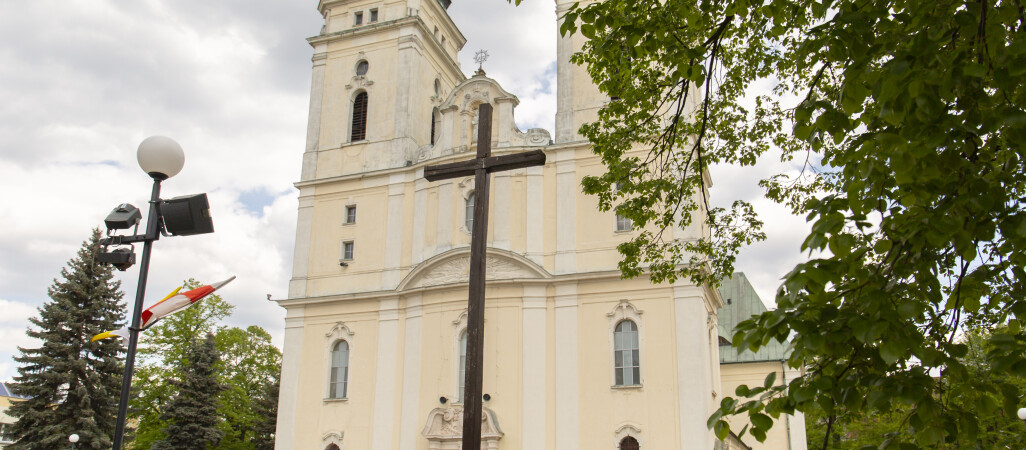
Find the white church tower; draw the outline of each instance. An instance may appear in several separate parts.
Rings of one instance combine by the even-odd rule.
[[[407,450],[458,449],[460,444],[471,211],[475,197],[473,177],[431,183],[423,179],[424,166],[474,158],[478,105],[493,104],[493,155],[541,149],[547,154],[547,165],[492,174],[485,323],[483,448],[495,450],[711,449],[715,440],[705,422],[720,400],[716,310],[723,304],[716,289],[684,283],[655,285],[646,278],[620,280],[616,246],[632,235],[631,223],[597,208],[597,200],[580,192],[582,177],[603,173],[602,163],[576,131],[606,102],[582,68],[570,65],[568,56],[581,47],[582,37],[558,38],[558,108],[555,137],[543,129],[519,130],[512,117],[519,100],[480,71],[467,78],[455,62],[465,40],[446,12],[449,0],[321,0],[317,6],[326,20],[320,35],[308,39],[314,50],[308,137],[301,177],[294,266],[288,299],[278,301],[287,311],[276,448],[322,450]],[[673,238],[699,237],[706,229],[675,230]],[[557,14],[573,2],[557,0]]]

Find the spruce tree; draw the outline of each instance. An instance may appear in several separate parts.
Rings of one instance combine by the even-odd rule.
[[[13,403],[7,413],[18,420],[10,429],[10,435],[16,442],[8,448],[12,450],[28,450],[62,448],[68,445],[68,436],[74,433],[80,436],[77,449],[102,449],[111,447],[123,372],[122,345],[115,339],[90,342],[92,335],[118,328],[124,314],[120,282],[115,280],[111,267],[97,262],[96,257],[101,251],[99,229],[94,229],[90,238],[61,272],[47,292],[51,300],[39,308],[39,316],[31,318],[27,335],[41,341],[38,348],[19,348],[21,355],[14,358],[20,365],[11,391],[28,399]]]
[[[177,392],[167,405],[160,418],[168,424],[164,430],[165,438],[153,444],[152,450],[191,449],[204,449],[217,444],[223,436],[223,431],[217,428],[219,417],[217,413],[218,405],[218,396],[224,387],[218,380],[216,369],[219,357],[213,334],[208,333],[203,341],[193,343],[186,356],[187,361],[181,378],[170,382]]]
[[[280,386],[280,380],[276,379],[274,381],[266,384],[262,395],[254,400],[253,411],[260,418],[254,428],[254,437],[252,441],[254,445],[254,450],[273,450],[275,442],[276,422],[277,417],[278,397]]]

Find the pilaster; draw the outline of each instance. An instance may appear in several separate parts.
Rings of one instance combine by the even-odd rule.
[[[405,337],[402,387],[402,405],[399,444],[399,450],[416,450],[416,445],[419,434],[420,426],[417,422],[419,411],[418,407],[419,397],[421,358],[422,302],[421,295],[417,294],[406,298],[405,317]]]
[[[306,296],[307,279],[309,266],[313,221],[313,199],[316,187],[305,187],[300,189],[299,204],[297,218],[296,235],[293,260],[293,274],[289,286],[288,298],[300,298]]]
[[[555,285],[555,437],[555,448],[562,450],[578,450],[579,443],[578,340],[578,300],[576,283]]]
[[[406,174],[401,173],[391,174],[389,179],[388,198],[388,212],[386,228],[387,232],[384,244],[385,249],[384,264],[384,269],[381,274],[381,281],[382,289],[394,289],[400,281],[400,269],[402,245],[403,205]],[[367,243],[371,246],[381,243]]]
[[[391,450],[393,445],[395,412],[395,400],[398,344],[398,299],[381,300],[379,308],[376,374],[374,397],[373,427],[372,438],[372,450]]]
[[[300,381],[300,369],[302,361],[303,334],[305,322],[305,306],[289,307],[286,312],[280,388],[279,395],[275,445],[275,450],[290,450],[294,448],[295,432],[295,426],[297,418],[298,392]]]
[[[576,180],[576,170],[574,157],[575,149],[562,149],[555,153],[556,165],[556,241],[555,274],[567,274],[576,272],[577,267],[576,260],[576,196],[579,186]]]
[[[545,287],[525,285],[523,289],[522,334],[523,338],[522,363],[522,447],[526,449],[546,449],[547,403],[546,369],[547,341],[547,300]]]

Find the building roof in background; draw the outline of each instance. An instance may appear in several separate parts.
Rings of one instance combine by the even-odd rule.
[[[787,343],[782,343],[772,340],[756,352],[745,350],[739,354],[736,349],[729,345],[734,333],[734,329],[738,323],[768,310],[765,305],[743,273],[739,272],[729,278],[722,280],[719,290],[725,304],[718,312],[718,333],[721,338],[719,347],[720,361],[723,364],[751,362],[782,361],[789,357],[790,351]],[[724,346],[724,340],[728,343]]]
[[[6,383],[0,381],[0,397],[8,397],[20,399],[25,397],[15,394],[11,391]]]

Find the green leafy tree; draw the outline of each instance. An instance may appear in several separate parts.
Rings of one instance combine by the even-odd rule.
[[[209,333],[216,333],[222,328],[218,324],[232,313],[233,307],[218,295],[211,294],[188,308],[162,320],[141,334],[138,355],[139,361],[133,377],[133,387],[136,394],[131,400],[130,418],[137,423],[130,446],[136,449],[149,449],[153,443],[164,438],[164,430],[167,424],[161,418],[162,411],[177,391],[170,382],[174,379],[180,379],[184,374],[183,370],[187,362],[187,353],[198,336],[203,336]],[[188,279],[183,284],[183,291],[202,286],[195,279]]]
[[[218,397],[225,387],[218,381],[217,370],[219,359],[214,336],[208,332],[204,340],[193,343],[187,350],[187,360],[181,379],[173,379],[169,382],[177,391],[162,413],[160,418],[167,424],[164,430],[164,438],[154,443],[151,449],[158,450],[195,449],[211,448],[221,440],[224,433],[218,427],[219,418],[217,413]]]
[[[253,408],[258,418],[254,431],[254,437],[252,441],[254,445],[254,450],[274,450],[276,429],[278,398],[280,387],[280,379],[276,377],[274,381],[265,385],[262,393],[259,397],[255,398]]]
[[[721,438],[729,432],[724,414],[747,414],[752,426],[746,430],[760,440],[779,414],[819,407],[830,418],[903,411],[909,433],[895,435],[880,443],[934,446],[977,442],[989,413],[1013,414],[1011,389],[981,384],[975,392],[962,389],[971,376],[966,343],[954,339],[965,326],[1008,325],[992,335],[986,359],[994,373],[1026,374],[1026,339],[1021,322],[1026,314],[1026,176],[1023,167],[1026,126],[1026,15],[1019,0],[766,0],[607,0],[571,6],[560,28],[563,33],[579,32],[589,39],[573,62],[585,65],[598,87],[615,100],[599,111],[597,121],[580,128],[604,163],[607,173],[583,180],[584,191],[598,196],[600,205],[632,220],[641,232],[620,247],[624,275],[649,274],[654,281],[686,278],[711,285],[730,272],[738,250],[763,236],[752,206],[738,200],[726,209],[707,205],[705,172],[713,164],[753,165],[775,147],[797,170],[762,180],[767,197],[806,217],[813,226],[802,246],[812,258],[786,273],[776,299],[778,308],[739,325],[732,344],[754,350],[774,339],[794,344],[788,365],[807,369],[787,386],[746,388],[724,401],[709,422]],[[677,240],[664,231],[695,222],[708,224],[711,238]],[[979,410],[969,400],[978,392],[996,396],[996,407]]]
[[[19,348],[21,355],[14,358],[20,365],[12,389],[14,393],[29,398],[12,404],[7,413],[18,420],[8,427],[8,436],[16,441],[9,449],[50,449],[64,447],[70,434],[77,433],[80,437],[79,448],[96,449],[110,448],[115,425],[123,368],[120,343],[115,340],[89,341],[93,335],[118,328],[124,313],[120,283],[114,279],[111,267],[97,263],[96,255],[102,251],[100,230],[95,229],[66,267],[48,290],[50,300],[39,309],[39,316],[30,319],[32,326],[26,333],[42,343],[39,348]]]
[[[936,395],[943,401],[948,396],[950,401],[962,403],[965,408],[975,408],[980,415],[979,424],[980,428],[975,441],[961,447],[985,449],[1009,449],[1021,447],[1022,437],[1026,435],[1026,425],[1014,415],[1008,415],[1000,405],[1007,398],[1022,398],[1026,393],[1026,377],[1008,373],[997,372],[991,367],[987,354],[993,347],[990,340],[995,331],[984,328],[971,330],[961,337],[960,341],[968,346],[968,352],[962,359],[970,376],[964,379],[948,379]],[[908,407],[897,407],[890,411],[856,415],[830,417],[814,405],[806,414],[808,442],[820,444],[825,441],[827,428],[833,429],[827,448],[836,449],[860,449],[866,446],[876,447],[876,443],[903,434],[910,435],[912,431],[905,419],[908,415]],[[980,389],[984,386],[998,386],[998,391],[1009,391],[1007,396],[999,395],[988,389]],[[960,446],[948,444],[940,447],[954,449]]]
[[[276,380],[280,371],[281,353],[271,342],[270,335],[260,327],[252,326],[244,329],[219,325],[232,314],[234,307],[218,295],[210,295],[187,309],[162,320],[144,333],[140,343],[140,365],[136,371],[134,384],[137,394],[133,399],[131,416],[138,422],[131,446],[138,449],[149,449],[153,443],[164,439],[167,422],[162,417],[171,399],[179,392],[172,380],[180,378],[188,361],[186,353],[197,336],[213,333],[220,359],[216,366],[217,379],[226,388],[218,395],[217,426],[224,436],[214,448],[228,450],[255,448],[255,440],[263,417],[257,405],[266,395],[266,386]],[[183,289],[190,289],[200,286],[200,282],[190,279],[185,282]]]
[[[265,398],[269,386],[277,382],[281,364],[281,351],[271,344],[271,336],[260,327],[252,326],[245,329],[235,328],[226,328],[219,331],[216,336],[218,348],[222,355],[222,359],[219,369],[219,378],[229,388],[220,396],[221,406],[217,412],[224,419],[219,425],[225,433],[225,437],[218,449],[250,449],[254,448],[257,429],[266,418],[267,411],[262,411],[257,407],[258,401]],[[273,396],[275,412],[277,401],[277,392]]]

